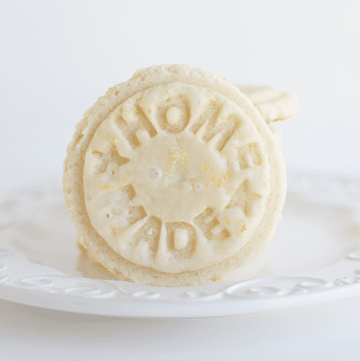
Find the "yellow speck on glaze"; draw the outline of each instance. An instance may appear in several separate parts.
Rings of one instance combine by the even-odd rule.
[[[171,165],[170,168],[173,169],[173,164],[178,160],[183,162],[183,164],[186,164],[188,161],[188,156],[180,147],[179,149],[171,150],[169,150],[170,156],[170,161]],[[181,165],[180,166],[181,168]]]
[[[112,228],[114,235],[117,235],[119,231],[119,228],[115,227],[117,226],[110,225],[110,228]]]
[[[173,165],[176,160],[176,158],[175,157],[171,157],[170,160],[171,165],[170,168],[173,169]]]
[[[227,216],[225,216],[224,219],[228,226],[229,224],[230,226],[230,222]]]
[[[204,172],[209,170],[210,169],[210,165],[200,165],[201,168]]]
[[[111,190],[114,189],[114,183],[112,186],[108,186],[103,184],[100,184],[100,187],[107,190]]]
[[[243,225],[241,228],[240,226],[239,233],[243,233],[246,229],[246,225]]]
[[[186,164],[187,162],[187,155],[186,153],[181,150],[183,149],[179,149],[177,150],[181,157],[182,155],[183,159],[183,163]]]

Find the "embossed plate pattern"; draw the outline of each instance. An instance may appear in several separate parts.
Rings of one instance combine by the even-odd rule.
[[[15,302],[52,309],[91,314],[130,317],[209,317],[247,314],[335,300],[360,295],[360,178],[353,176],[333,175],[293,170],[288,173],[289,190],[283,216],[274,239],[260,258],[231,276],[228,281],[204,286],[171,288],[144,286],[115,280],[107,271],[91,263],[83,252],[76,247],[76,233],[63,202],[60,184],[52,183],[5,193],[0,196],[0,298]]]

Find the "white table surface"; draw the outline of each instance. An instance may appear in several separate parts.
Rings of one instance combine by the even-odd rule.
[[[0,300],[0,338],[1,360],[108,360],[126,360],[130,361],[153,360],[315,360],[359,360],[360,330],[360,296],[350,299],[317,305],[264,313],[224,318],[200,319],[133,319],[92,316],[68,313],[37,308]]]

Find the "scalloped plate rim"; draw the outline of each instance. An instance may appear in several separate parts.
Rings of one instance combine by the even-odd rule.
[[[151,317],[176,318],[213,317],[239,315],[262,312],[314,304],[339,300],[360,295],[360,252],[356,251],[341,260],[357,267],[349,276],[330,281],[303,276],[279,277],[272,277],[261,279],[252,279],[240,282],[222,282],[205,286],[168,288],[137,285],[125,281],[99,280],[67,275],[56,270],[53,274],[31,274],[26,277],[13,277],[7,273],[8,265],[5,261],[8,255],[6,250],[0,248],[0,297],[5,300],[27,305],[62,311],[97,315],[146,318]],[[348,184],[352,182],[358,184],[360,190],[360,178],[339,173],[325,173],[291,169],[294,184],[294,179],[303,177],[317,181],[340,182]],[[276,289],[272,284],[282,282],[296,281],[299,283],[289,289]],[[349,202],[359,211],[360,207],[360,201],[354,202],[351,195],[345,194],[335,195],[335,199],[347,197]],[[66,282],[75,281],[79,283],[64,288],[55,285],[58,280]],[[0,229],[0,233],[11,226],[11,221],[4,224]],[[15,258],[13,254],[10,258],[23,263],[22,257]],[[50,267],[36,265],[44,269],[49,273]],[[243,287],[245,291],[239,294],[235,293]],[[161,291],[171,299],[162,298]],[[5,192],[1,192],[0,199],[4,198]],[[29,264],[30,269],[34,264],[26,259]],[[254,285],[246,289],[246,284]],[[203,290],[213,290],[207,293]],[[8,192],[5,197],[10,197]],[[10,194],[17,192],[13,190]]]

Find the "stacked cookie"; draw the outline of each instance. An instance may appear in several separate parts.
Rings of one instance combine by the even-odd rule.
[[[270,123],[296,115],[297,105],[294,96],[271,89],[248,86],[238,88],[227,83],[225,79],[202,69],[181,65],[160,65],[137,71],[131,79],[112,88],[89,109],[77,127],[64,164],[64,195],[71,217],[77,228],[80,243],[96,261],[104,266],[121,280],[159,286],[185,286],[203,284],[221,280],[232,271],[249,263],[261,253],[273,236],[284,204],[286,189],[285,168],[277,131],[273,131]]]

